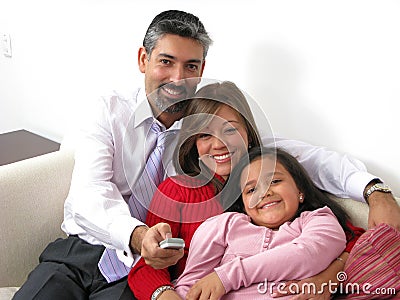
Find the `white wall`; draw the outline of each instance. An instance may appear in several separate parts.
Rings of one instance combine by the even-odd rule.
[[[149,22],[160,11],[173,8],[191,11],[200,17],[214,40],[208,56],[204,77],[234,81],[256,99],[267,113],[273,129],[287,137],[299,139],[350,154],[364,161],[371,172],[383,177],[400,196],[400,159],[398,155],[398,102],[400,98],[400,2],[395,0],[350,0],[212,1],[156,0],[136,3],[130,0],[0,0],[0,33],[10,33],[12,40],[13,58],[6,58],[0,52],[0,133],[20,128],[24,128],[59,141],[84,117],[91,101],[110,89],[129,87],[135,80],[143,80],[137,69],[137,51]]]

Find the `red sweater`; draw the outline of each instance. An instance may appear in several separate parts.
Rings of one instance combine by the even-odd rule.
[[[152,200],[146,220],[146,224],[150,227],[158,223],[163,222],[170,224],[173,237],[179,237],[185,240],[184,257],[180,259],[176,265],[166,269],[156,270],[145,263],[143,259],[140,259],[137,264],[133,267],[128,276],[128,283],[134,294],[138,300],[146,299],[150,299],[153,292],[159,287],[165,285],[171,285],[171,280],[176,279],[183,271],[185,267],[190,243],[193,235],[195,231],[203,221],[210,217],[223,213],[222,208],[218,200],[215,196],[215,190],[212,184],[200,186],[200,181],[195,179],[181,176],[166,179],[166,180],[160,184]]]
[[[180,259],[176,265],[166,269],[156,270],[145,263],[143,259],[140,259],[137,264],[133,267],[128,276],[128,283],[135,296],[139,300],[143,300],[150,299],[152,294],[158,287],[166,285],[172,286],[171,280],[176,279],[183,271],[185,267],[190,243],[193,235],[196,230],[205,219],[223,212],[217,197],[214,197],[215,193],[215,189],[210,183],[206,185],[201,186],[199,181],[192,178],[179,176],[166,179],[161,183],[152,200],[146,220],[146,224],[150,227],[158,223],[163,222],[170,224],[173,237],[179,237],[185,240],[184,257]],[[348,221],[348,225],[354,232],[354,238],[350,239],[351,235],[347,235],[348,242],[345,251],[350,252],[359,236],[364,232],[364,230],[354,226]]]

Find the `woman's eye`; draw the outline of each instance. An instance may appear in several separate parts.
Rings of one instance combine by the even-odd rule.
[[[206,139],[210,137],[212,135],[208,134],[203,133],[205,134],[201,134],[197,137],[200,139]]]
[[[237,129],[233,127],[225,129],[225,133],[228,134],[233,134],[237,132]]]

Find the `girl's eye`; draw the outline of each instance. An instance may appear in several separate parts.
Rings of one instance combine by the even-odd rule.
[[[249,188],[246,192],[246,194],[251,194],[255,192],[256,188]]]
[[[271,179],[271,184],[277,184],[283,180],[277,179],[273,179],[272,181]]]

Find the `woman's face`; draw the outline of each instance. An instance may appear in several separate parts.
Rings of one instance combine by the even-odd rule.
[[[230,175],[232,169],[237,163],[242,155],[246,153],[248,148],[248,134],[244,122],[238,113],[232,107],[223,104],[212,118],[210,123],[202,131],[196,138],[196,145],[198,150],[199,158],[208,168],[225,179]]]
[[[290,173],[277,161],[275,166],[274,160],[267,156],[257,159],[252,162],[243,170],[240,182],[245,210],[252,220],[254,224],[274,229],[279,228],[283,223],[292,219],[295,215],[299,207],[299,203],[303,202],[303,196],[298,189]]]

